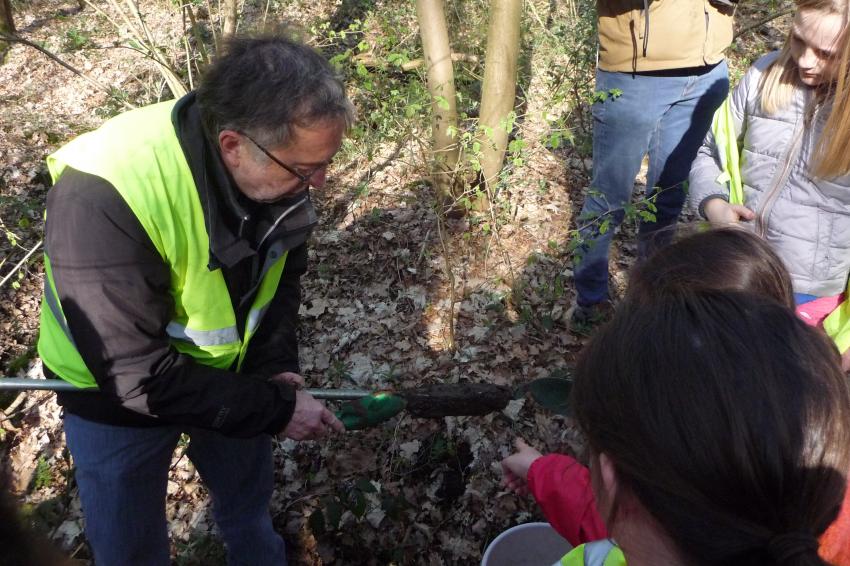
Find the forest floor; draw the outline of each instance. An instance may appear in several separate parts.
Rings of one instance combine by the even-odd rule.
[[[565,374],[585,339],[567,329],[568,311],[574,296],[568,247],[591,163],[586,151],[587,109],[550,91],[560,63],[572,56],[567,45],[559,54],[529,48],[523,59],[521,95],[523,111],[512,138],[525,141],[521,158],[510,166],[492,216],[439,221],[420,153],[429,133],[416,127],[362,150],[357,139],[346,142],[326,188],[315,195],[322,221],[313,236],[301,315],[302,369],[310,387],[402,389],[433,383],[480,382],[516,386],[539,377]],[[581,454],[583,441],[568,417],[547,413],[529,399],[517,399],[503,411],[485,416],[424,420],[401,416],[373,430],[346,433],[323,442],[278,441],[275,450],[277,480],[273,506],[275,524],[291,543],[296,564],[476,564],[488,542],[507,527],[542,517],[532,501],[502,490],[497,462],[511,451],[512,440],[520,435],[542,450]],[[0,376],[41,376],[35,348],[43,276],[39,250],[45,197],[49,182],[43,157],[78,134],[94,128],[122,108],[114,98],[27,45],[14,44],[0,68],[0,275],[13,274],[0,288]],[[65,447],[59,409],[50,392],[0,396],[0,445],[28,520],[84,565],[90,561],[70,458]],[[127,31],[71,1],[13,2],[18,33],[62,58],[87,76],[121,91],[125,99],[141,105],[167,95],[155,66],[135,50],[124,48]],[[182,448],[175,455],[168,488],[167,510],[176,564],[223,564],[223,549],[215,537],[207,493]],[[369,18],[390,11],[409,44],[418,45],[413,2],[296,1],[271,3],[244,1],[242,22],[289,21],[313,31],[321,21],[340,31],[355,19],[365,22],[363,38],[370,40]],[[781,44],[787,16],[745,34],[731,51],[733,79],[758,55]],[[144,3],[145,17],[157,43],[183,49],[184,21],[174,3],[158,0]],[[529,1],[525,10],[528,37],[544,37],[551,22],[570,16],[564,2]],[[622,293],[634,255],[633,226],[625,225],[611,257],[614,292]],[[546,144],[552,111],[568,117],[577,141],[562,146]],[[742,3],[741,28],[785,7],[783,2]],[[358,106],[361,122],[375,128],[376,114]],[[453,18],[458,20],[464,2],[453,2]],[[33,249],[35,253],[17,272],[12,269]],[[94,2],[110,15],[109,3]],[[579,80],[593,83],[591,70]]]

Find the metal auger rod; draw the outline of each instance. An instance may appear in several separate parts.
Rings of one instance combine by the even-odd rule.
[[[39,379],[2,377],[0,381],[0,391],[44,390],[58,392],[81,392],[85,391],[96,392],[97,388],[79,388],[68,382],[58,379]],[[362,398],[372,395],[373,391],[358,389],[306,389],[307,393],[318,399],[329,400],[350,400]]]

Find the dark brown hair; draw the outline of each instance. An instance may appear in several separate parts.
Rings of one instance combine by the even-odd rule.
[[[789,308],[748,293],[678,289],[655,295],[623,300],[610,323],[599,330],[579,358],[573,390],[574,414],[594,454],[605,453],[613,462],[621,488],[634,495],[658,522],[690,563],[701,565],[821,564],[816,539],[836,518],[843,498],[850,461],[850,392],[835,349],[825,336],[798,320]]]
[[[663,248],[633,270],[627,294],[636,298],[645,297],[670,289],[711,290],[731,290],[746,291],[771,298],[791,308],[795,306],[790,276],[781,260],[769,245],[761,238],[740,228],[725,227],[705,229],[691,234]]]

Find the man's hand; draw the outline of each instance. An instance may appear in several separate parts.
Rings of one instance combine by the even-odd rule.
[[[305,383],[303,376],[292,372],[282,372],[271,377],[272,381],[277,381],[293,385],[296,389],[300,389],[304,387]]]
[[[540,452],[526,444],[522,438],[516,438],[515,443],[516,453],[504,458],[501,462],[501,467],[503,475],[502,482],[504,486],[520,495],[527,495],[529,491],[527,484],[527,478],[529,469],[532,463],[543,455]]]
[[[731,224],[743,221],[749,221],[755,219],[755,213],[751,210],[743,205],[731,204],[721,198],[713,198],[704,203],[703,210],[706,217],[712,224]]]
[[[296,390],[295,407],[291,420],[280,434],[294,440],[312,440],[324,437],[331,431],[344,433],[345,427],[323,403],[317,400],[305,391]]]

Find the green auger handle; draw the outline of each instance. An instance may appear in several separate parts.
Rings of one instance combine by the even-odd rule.
[[[376,426],[388,420],[403,410],[406,405],[405,399],[401,396],[386,392],[376,392],[364,397],[345,403],[336,414],[347,430],[360,430]]]

